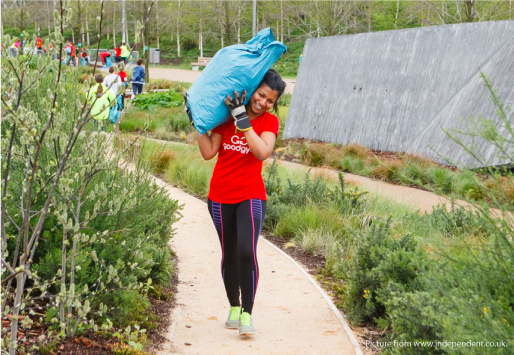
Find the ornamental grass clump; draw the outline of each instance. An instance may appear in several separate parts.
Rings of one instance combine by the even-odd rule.
[[[152,161],[151,163],[154,168],[155,173],[162,173],[166,170],[169,165],[171,161],[171,160],[175,158],[175,154],[173,151],[165,150],[160,152],[156,152],[153,156]]]

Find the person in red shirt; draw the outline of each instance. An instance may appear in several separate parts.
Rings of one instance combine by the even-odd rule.
[[[124,64],[120,64],[120,68],[118,74],[125,88],[127,88],[128,84],[126,71],[125,73],[124,69]],[[125,107],[124,105],[125,93],[126,92],[122,91],[122,106]]]
[[[107,52],[104,52],[100,53],[101,61],[101,62],[105,64],[106,63],[105,59],[106,57],[110,57],[110,53],[106,51]]]
[[[72,62],[73,66],[77,67],[77,60],[76,62],[77,57],[76,56],[75,47],[73,42],[70,42],[69,46],[70,50],[69,56],[66,65],[69,65],[70,61]]]
[[[115,63],[117,63],[121,61],[122,61],[121,54],[121,50],[120,45],[117,45],[114,50],[115,50]]]
[[[245,106],[246,91],[240,95],[234,91],[234,98],[228,96],[224,102],[230,109],[233,119],[213,129],[211,135],[205,134],[198,136],[199,149],[204,159],[209,160],[219,155],[212,175],[208,197],[208,207],[219,237],[222,250],[221,271],[227,295],[231,307],[225,327],[239,329],[239,335],[255,335],[251,315],[259,278],[259,271],[256,253],[258,240],[262,227],[266,211],[266,193],[262,173],[262,162],[271,156],[279,130],[280,123],[277,117],[267,112],[273,108],[277,110],[279,97],[283,94],[286,85],[279,74],[272,69],[267,72],[259,86]],[[185,110],[192,122],[192,116],[186,102]]]

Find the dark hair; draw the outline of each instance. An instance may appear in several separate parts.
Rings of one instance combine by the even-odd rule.
[[[139,58],[137,61],[137,65],[139,65],[143,64],[143,59]]]
[[[110,66],[112,67],[109,67],[109,73],[114,73],[114,66]]]
[[[95,77],[95,81],[99,84],[97,88],[97,93],[96,91],[97,98],[101,97],[103,93],[103,88],[102,83],[104,79],[102,74],[96,74]]]
[[[274,102],[273,109],[276,112],[278,112],[278,100],[285,91],[286,84],[283,80],[279,73],[275,69],[270,69],[265,75],[258,87],[265,85],[271,89],[278,92],[277,100]]]

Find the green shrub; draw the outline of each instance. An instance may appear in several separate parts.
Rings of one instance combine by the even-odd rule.
[[[94,299],[94,304],[97,305],[104,304],[108,310],[106,315],[112,322],[120,327],[125,327],[134,323],[135,322],[143,322],[148,316],[148,310],[151,305],[147,297],[134,290],[117,290],[107,293],[99,293]],[[119,306],[123,304],[123,308]]]
[[[452,204],[448,212],[445,205],[433,207],[432,212],[424,217],[427,223],[431,225],[432,229],[440,233],[445,237],[466,236],[474,236],[486,235],[487,231],[486,221],[484,219],[481,215],[461,207]]]
[[[444,326],[441,320],[441,315],[446,314],[449,310],[448,306],[444,301],[444,295],[433,289],[429,291],[403,292],[392,291],[389,298],[385,303],[387,310],[389,323],[393,333],[387,337],[384,341],[412,343],[417,342],[432,342],[449,340],[449,338],[444,338],[443,331]],[[420,355],[427,354],[425,355],[447,354],[445,349],[426,345],[428,346],[417,346],[389,347],[385,349],[384,354],[390,354],[401,355],[405,354]]]
[[[292,95],[293,94],[288,93],[284,93],[280,98],[278,102],[279,106],[289,106],[291,101]]]
[[[183,99],[180,92],[171,89],[166,92],[153,92],[136,96],[132,101],[132,103],[135,107],[139,107],[143,109],[147,109],[155,107],[163,107],[167,108],[172,107],[178,107],[183,105]]]
[[[469,170],[465,170],[460,172],[455,176],[454,181],[454,188],[456,193],[460,196],[464,197],[468,199],[480,200],[484,198],[485,193],[485,189],[483,184],[476,175],[475,173]]]
[[[425,252],[417,244],[414,238],[408,234],[398,239],[391,237],[390,220],[383,222],[375,222],[361,235],[355,239],[355,245],[353,250],[346,252],[351,258],[342,260],[334,266],[335,274],[346,281],[344,294],[343,307],[349,319],[354,323],[375,320],[386,316],[386,302],[392,296],[393,292],[406,292],[420,289],[422,285],[418,277],[425,267],[426,259]]]

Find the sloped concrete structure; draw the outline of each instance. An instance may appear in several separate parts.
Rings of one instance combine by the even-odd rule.
[[[466,118],[482,116],[496,121],[501,131],[501,124],[489,92],[480,76],[481,71],[491,80],[493,88],[504,103],[514,108],[514,21],[501,21],[431,27],[311,39],[307,39],[284,132],[284,138],[303,138],[343,144],[357,143],[372,149],[413,153],[427,156],[438,162],[447,163],[447,157],[453,165],[472,167],[484,166],[447,137],[443,129],[466,130]],[[483,141],[478,141],[477,147],[481,156],[485,157],[486,166],[512,163],[496,156],[495,150]],[[511,125],[513,117],[510,110]]]

